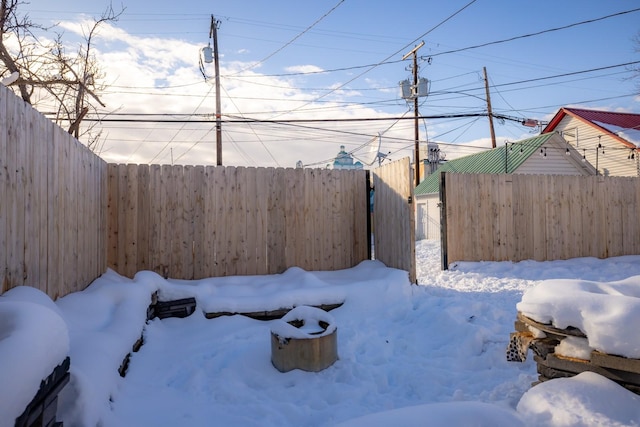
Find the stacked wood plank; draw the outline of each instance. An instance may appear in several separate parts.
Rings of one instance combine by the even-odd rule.
[[[576,328],[559,329],[547,324],[543,324],[518,313],[518,318],[515,324],[516,331],[512,336],[527,342],[529,347],[534,353],[534,359],[537,364],[538,380],[533,385],[552,379],[571,377],[583,372],[590,371],[603,376],[617,383],[635,393],[640,395],[640,359],[634,359],[592,351],[589,360],[563,356],[555,353],[555,347],[564,339],[569,336],[586,338],[585,334]],[[545,338],[533,338],[530,327],[544,332]]]
[[[58,395],[69,381],[70,379],[69,369],[70,365],[70,359],[68,356],[64,361],[53,370],[49,376],[42,381],[39,390],[20,416],[15,420],[14,427],[53,427],[62,426],[62,423],[57,421],[57,407]]]

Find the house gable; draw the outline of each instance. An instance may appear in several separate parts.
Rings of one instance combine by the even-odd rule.
[[[561,133],[567,142],[574,147],[590,163],[597,167],[600,174],[614,176],[640,176],[640,168],[639,155],[636,143],[640,141],[640,114],[620,113],[602,111],[562,108],[544,129],[542,133],[555,132]]]
[[[602,134],[610,136],[612,139],[629,148],[636,148],[640,142],[640,114],[581,109],[573,108],[561,108],[558,112],[541,133],[549,133],[557,130],[558,126],[567,115],[593,128]]]

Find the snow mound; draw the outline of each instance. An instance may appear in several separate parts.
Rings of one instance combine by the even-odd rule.
[[[526,291],[516,309],[526,316],[543,323],[550,323],[557,328],[564,329],[570,326],[577,328],[586,334],[590,348],[605,353],[633,358],[640,358],[640,337],[637,333],[637,322],[640,317],[640,276],[633,276],[626,279],[610,283],[581,280],[547,280]]]
[[[640,396],[636,395],[617,384],[595,373],[585,372],[574,377],[555,379],[539,384],[524,394],[517,406],[517,410],[523,419],[527,419],[527,426],[581,427],[606,426],[610,427],[619,426],[638,426],[640,422]]]
[[[420,405],[367,415],[337,425],[337,427],[393,427],[397,426],[410,427],[428,426],[433,427],[468,426],[485,427],[517,427],[525,425],[516,413],[512,410],[502,408],[496,405],[478,402],[448,402],[442,403]]]
[[[49,376],[55,367],[64,361],[69,352],[70,344],[67,326],[53,302],[46,294],[34,288],[21,286],[8,291],[0,297],[0,352],[1,357],[0,371],[0,426],[7,422],[13,425],[13,420],[21,415],[38,391],[42,380]]]

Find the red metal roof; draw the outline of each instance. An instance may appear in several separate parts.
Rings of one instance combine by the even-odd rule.
[[[621,128],[630,129],[635,129],[640,130],[640,114],[616,112],[597,110],[593,110],[573,108],[561,108],[541,133],[546,133],[553,132],[562,119],[568,114],[583,121],[590,125],[598,128],[614,137],[624,144],[629,146],[635,148],[635,145],[612,133],[604,127],[599,125],[598,123],[606,124]]]

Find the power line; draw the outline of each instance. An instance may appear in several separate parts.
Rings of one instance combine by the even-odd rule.
[[[604,70],[619,67],[632,65],[640,63],[640,61],[633,61],[631,62],[594,68],[586,70],[579,71],[560,74],[552,76],[543,77],[518,81],[514,82],[504,83],[493,86],[495,87],[500,87],[521,84],[550,79],[564,77],[586,73],[591,72]]]
[[[403,116],[398,117],[377,117],[355,118],[327,119],[254,119],[241,117],[239,118],[223,119],[223,123],[263,123],[274,124],[297,123],[329,123],[352,122],[363,122],[386,121],[414,119],[412,117],[408,118]],[[120,119],[98,118],[85,118],[84,121],[108,122],[133,123],[215,123],[215,119],[186,120],[182,119],[176,119],[172,120],[164,119]],[[488,114],[486,113],[472,113],[454,114],[432,115],[422,115],[418,117],[421,119],[438,119],[468,117],[475,117]],[[224,115],[228,117],[235,117],[228,115]]]
[[[241,70],[236,73],[237,74],[241,73],[248,70],[252,69],[265,62],[283,50],[294,42],[310,30],[339,7],[345,0],[340,0],[336,5],[313,23],[282,46],[278,49],[257,62],[253,64],[249,67]]]
[[[547,33],[558,31],[581,25],[588,24],[623,15],[640,11],[640,7],[635,9],[633,9],[612,14],[601,17],[574,23],[563,26],[526,34],[496,41],[488,42],[463,48],[446,51],[430,55],[431,57],[442,55],[460,52],[503,43],[540,35]]]
[[[436,29],[460,13],[472,4],[478,0],[472,0],[464,6],[436,25],[419,37],[410,43],[404,46],[400,49],[381,61],[381,63],[387,60],[403,51],[417,40],[423,37]],[[341,89],[350,83],[354,81],[378,66],[379,64],[366,70],[352,78],[346,82],[330,90],[324,94],[316,98],[316,100],[322,99],[330,94],[335,92]],[[312,100],[290,111],[293,112],[298,110],[316,101]]]
[[[172,140],[176,138],[178,134],[184,128],[184,124],[173,136],[161,149],[149,162],[151,164],[166,148],[172,141]],[[209,94],[213,89],[212,85],[207,93],[201,100],[197,107],[195,108],[194,113],[197,111],[207,98]],[[109,119],[102,119],[99,121],[106,121]],[[217,122],[213,119],[213,123]],[[186,121],[185,124],[187,123]]]
[[[601,17],[552,28],[535,32],[480,44],[436,53],[428,55],[432,57],[471,50],[487,46],[499,44],[539,35],[588,24],[623,15],[640,11],[640,8],[637,8]],[[242,78],[263,77],[281,77],[303,75],[308,75],[355,70],[365,68],[377,67],[383,65],[397,64],[401,60],[388,61],[388,59],[397,54],[396,52],[385,60],[372,64],[360,65],[323,70],[305,72],[270,74],[263,74],[259,76],[237,76]],[[403,47],[400,51],[404,50],[409,46],[429,33],[446,21],[446,20],[440,24],[426,32]],[[456,13],[469,6],[471,2]],[[446,19],[450,19],[455,14]]]

